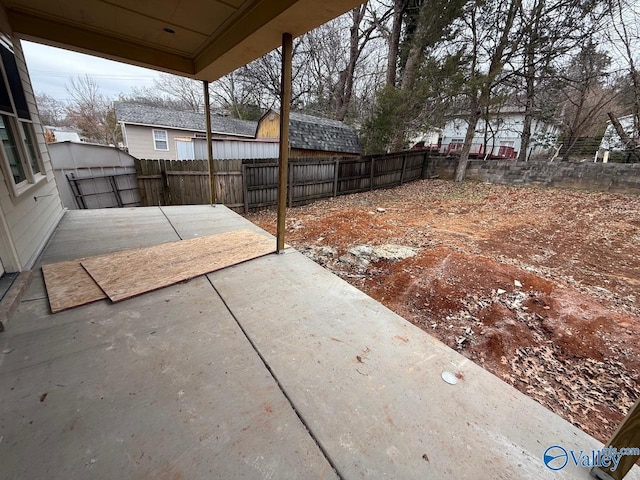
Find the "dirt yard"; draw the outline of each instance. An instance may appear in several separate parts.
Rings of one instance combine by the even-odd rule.
[[[408,320],[603,442],[612,434],[616,426],[640,394],[638,378],[640,364],[640,198],[598,193],[426,180],[391,189],[334,198],[287,210],[287,242]],[[247,215],[252,222],[275,234],[275,211],[265,211]]]

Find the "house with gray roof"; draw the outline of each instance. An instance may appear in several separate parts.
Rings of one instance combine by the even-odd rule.
[[[340,121],[297,113],[290,113],[290,130],[289,135],[290,139],[291,157],[295,157],[357,156],[361,154],[361,149],[357,132],[351,127]],[[256,138],[269,139],[280,138],[280,118],[278,112],[270,109],[258,122]]]
[[[206,138],[206,123],[204,114],[196,112],[174,110],[132,102],[115,102],[114,106],[116,119],[122,128],[123,142],[130,155],[143,159],[168,159],[175,160],[179,159],[179,149],[184,145],[188,145],[196,138]],[[255,138],[257,123],[220,116],[212,115],[211,119],[213,137],[219,139],[251,139]]]

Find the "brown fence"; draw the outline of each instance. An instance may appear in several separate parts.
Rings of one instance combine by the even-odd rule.
[[[299,158],[290,160],[287,197],[289,206],[304,204],[316,199],[394,186],[423,177],[427,169],[429,154],[423,151],[397,153],[381,156],[357,158]],[[136,169],[142,202],[145,206],[203,204],[209,203],[209,185],[207,160],[174,161],[170,160],[136,160]],[[237,211],[246,211],[275,205],[277,200],[278,167],[277,160],[216,160],[214,166],[217,201]]]
[[[204,160],[186,160],[182,161],[164,160],[141,160],[135,159],[135,165],[141,199],[144,206],[167,205],[182,205],[205,204],[209,203],[209,185],[208,162]],[[242,160],[215,160],[214,165],[214,177],[216,189],[217,201],[235,209],[240,209],[244,208],[243,195]]]

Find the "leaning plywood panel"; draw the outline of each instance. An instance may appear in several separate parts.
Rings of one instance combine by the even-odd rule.
[[[52,313],[56,313],[65,310],[78,306],[83,305],[107,298],[105,294],[91,277],[80,264],[80,260],[68,261],[51,264],[43,265],[42,268],[46,288]]]
[[[84,259],[81,264],[110,299],[115,302],[132,297],[186,280],[274,252],[275,246],[272,239],[247,230],[242,230],[175,242]]]

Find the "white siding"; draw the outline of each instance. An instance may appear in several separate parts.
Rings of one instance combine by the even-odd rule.
[[[605,150],[621,151],[626,149],[627,147],[622,140],[616,130],[613,124],[609,123],[607,127],[604,135],[601,141],[600,149]],[[623,117],[617,118],[620,124],[629,137],[633,138],[635,129],[633,115],[628,115]]]
[[[2,211],[0,222],[2,241],[0,241],[0,254],[4,268],[8,271],[18,271],[31,268],[36,259],[62,215],[63,210],[53,173],[41,123],[39,118],[31,85],[19,40],[14,39],[14,50],[29,107],[46,177],[15,199],[11,194],[6,180],[0,170],[0,207]],[[3,8],[0,13],[3,32],[10,36]]]
[[[195,136],[195,132],[189,131],[158,127],[154,127],[126,124],[126,140],[129,154],[136,158],[143,159],[161,159],[178,160],[176,145],[176,138],[190,138]],[[154,145],[153,130],[167,130],[169,151],[164,151],[155,150]]]
[[[513,148],[519,153],[521,146],[521,136],[523,128],[524,115],[519,114],[505,114],[499,119],[492,119],[486,127],[483,119],[478,122],[472,144],[483,144],[485,140],[485,130],[486,128],[487,147],[487,151],[490,151],[493,144],[493,152],[496,153],[503,142],[513,142]],[[464,139],[468,123],[462,119],[454,119],[447,122],[443,130],[443,135],[441,151],[445,152],[448,146],[453,139]],[[552,136],[557,136],[557,128],[538,121],[534,120],[531,127],[532,137],[532,143],[529,154],[533,153],[535,154],[540,153],[546,148],[536,144],[536,139],[542,137],[546,134]]]

